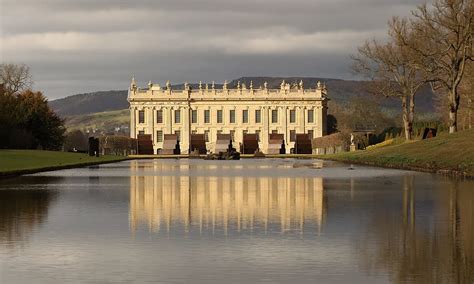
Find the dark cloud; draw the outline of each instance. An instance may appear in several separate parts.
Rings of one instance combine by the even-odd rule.
[[[59,0],[1,0],[1,60],[7,62],[22,62],[30,65],[34,75],[37,89],[42,89],[51,99],[81,92],[112,89],[125,89],[133,73],[143,83],[149,80],[163,82],[169,79],[175,82],[188,81],[228,80],[241,76],[263,75],[270,76],[311,76],[349,78],[349,54],[368,37],[385,37],[387,20],[394,15],[405,16],[422,1],[388,0],[248,0],[232,1],[214,0],[156,1],[146,0],[124,1],[86,0],[79,1]]]

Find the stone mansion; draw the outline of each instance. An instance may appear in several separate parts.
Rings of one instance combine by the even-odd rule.
[[[304,88],[303,82],[291,85],[283,81],[279,89],[267,89],[267,83],[255,89],[252,83],[248,86],[239,82],[236,88],[229,88],[226,81],[219,89],[213,84],[201,84],[194,89],[186,82],[181,90],[174,90],[169,82],[163,87],[157,84],[149,83],[147,88],[138,88],[133,78],[127,95],[130,106],[130,134],[132,138],[148,137],[152,146],[154,154],[160,154],[166,146],[166,141],[173,133],[182,154],[190,153],[193,142],[193,137],[201,137],[205,143],[206,151],[211,153],[218,152],[217,143],[220,135],[227,134],[234,148],[241,149],[243,144],[253,139],[257,149],[265,153],[271,153],[272,143],[282,143],[280,153],[296,153],[295,149],[298,137],[308,137],[308,141],[326,134],[327,99],[327,90],[324,84],[317,82],[310,88]],[[274,141],[280,138],[279,142]]]

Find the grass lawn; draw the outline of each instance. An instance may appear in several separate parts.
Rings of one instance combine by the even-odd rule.
[[[322,156],[320,158],[341,161],[359,163],[378,166],[423,170],[433,172],[440,172],[463,175],[467,176],[474,177],[474,130],[468,130],[450,134],[444,133],[435,138],[419,141],[400,143],[378,147],[374,147],[368,150],[349,153],[344,153]]]
[[[20,174],[31,173],[46,170],[51,170],[78,166],[82,166],[123,160],[127,159],[126,157],[112,156],[91,157],[86,154],[49,151],[31,150],[0,150],[0,176],[4,176]]]

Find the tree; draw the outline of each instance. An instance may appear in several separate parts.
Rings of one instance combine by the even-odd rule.
[[[62,147],[64,140],[64,134],[65,130],[63,120],[52,111],[49,106],[46,99],[41,92],[35,92],[27,90],[17,96],[19,107],[23,116],[18,121],[20,126],[30,131],[35,139],[34,148],[40,148],[48,150],[58,150]]]
[[[460,106],[460,111],[459,118],[461,119],[462,127],[465,129],[472,129],[473,125],[473,118],[472,118],[474,107],[474,63],[470,62],[467,67],[465,76],[460,86],[460,94],[461,100],[465,102],[464,104]]]
[[[0,148],[15,148],[19,149],[28,148],[40,148],[50,150],[57,150],[61,148],[64,140],[64,131],[63,120],[56,115],[49,107],[46,99],[41,92],[35,92],[27,90],[16,95],[10,94],[5,94],[0,97]]]
[[[368,41],[358,49],[358,54],[352,57],[354,62],[352,67],[355,72],[363,75],[371,80],[368,86],[369,91],[377,95],[381,94],[386,97],[396,97],[401,98],[403,123],[405,131],[405,138],[411,141],[413,133],[413,126],[415,115],[415,95],[426,82],[415,60],[415,54],[411,49],[404,45],[404,42],[412,42],[415,36],[409,29],[407,20],[401,20],[395,17],[389,24],[389,41],[385,43],[381,43],[375,40]]]
[[[32,77],[30,73],[29,67],[23,64],[22,65],[10,64],[0,64],[0,83],[2,83],[5,94],[10,94],[12,95],[31,88],[33,83],[32,81]]]
[[[417,41],[406,41],[403,43],[417,53],[419,65],[430,79],[433,90],[438,90],[447,94],[449,105],[449,133],[457,132],[458,126],[458,112],[461,96],[460,98],[459,88],[466,70],[466,63],[473,60],[473,21],[474,5],[472,0],[436,0],[432,6],[423,5],[413,12],[414,18],[411,22],[411,27],[417,35]]]

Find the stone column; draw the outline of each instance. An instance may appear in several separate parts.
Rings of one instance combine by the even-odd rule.
[[[305,106],[303,109],[303,133],[304,133],[308,132],[306,130],[307,127],[306,126],[308,120],[307,117],[308,117],[307,112],[308,110]]]
[[[156,153],[157,147],[157,139],[156,135],[157,125],[156,126],[157,118],[157,109],[154,107],[151,108],[152,113],[151,117],[152,119],[151,123],[152,139],[153,144],[154,148],[154,153]]]
[[[167,115],[166,124],[167,128],[165,134],[171,134],[173,133],[172,129],[173,121],[173,107],[168,107],[166,110]]]
[[[184,153],[189,153],[190,141],[190,134],[189,130],[190,126],[190,110],[188,106],[187,106],[180,108],[181,110],[181,115],[183,115],[183,127],[181,130],[182,136],[181,151]]]
[[[269,135],[270,131],[269,126],[269,107],[265,106],[261,108],[261,113],[263,125],[263,130],[261,134],[261,140],[262,148],[261,148],[264,153],[267,153],[269,140]]]
[[[146,110],[147,119],[146,117],[147,132],[152,135],[151,136],[152,141],[154,141],[153,139],[154,135],[153,131],[154,127],[153,128],[154,122],[153,118],[154,116],[153,111],[154,113],[154,111],[152,107],[147,107]]]
[[[289,111],[287,106],[286,106],[282,108],[284,114],[282,118],[284,123],[283,130],[284,128],[284,134],[285,144],[285,149],[287,154],[290,153],[290,139],[288,131],[288,116],[289,118],[288,111]]]
[[[315,111],[316,115],[316,121],[315,119],[316,125],[316,129],[317,129],[316,133],[318,133],[314,136],[319,137],[320,137],[324,135],[325,133],[324,128],[325,130],[325,121],[323,121],[323,114],[324,110],[322,107],[318,106]]]
[[[136,111],[135,107],[130,106],[130,137],[132,138],[136,138],[136,119],[135,121],[136,115]]]

